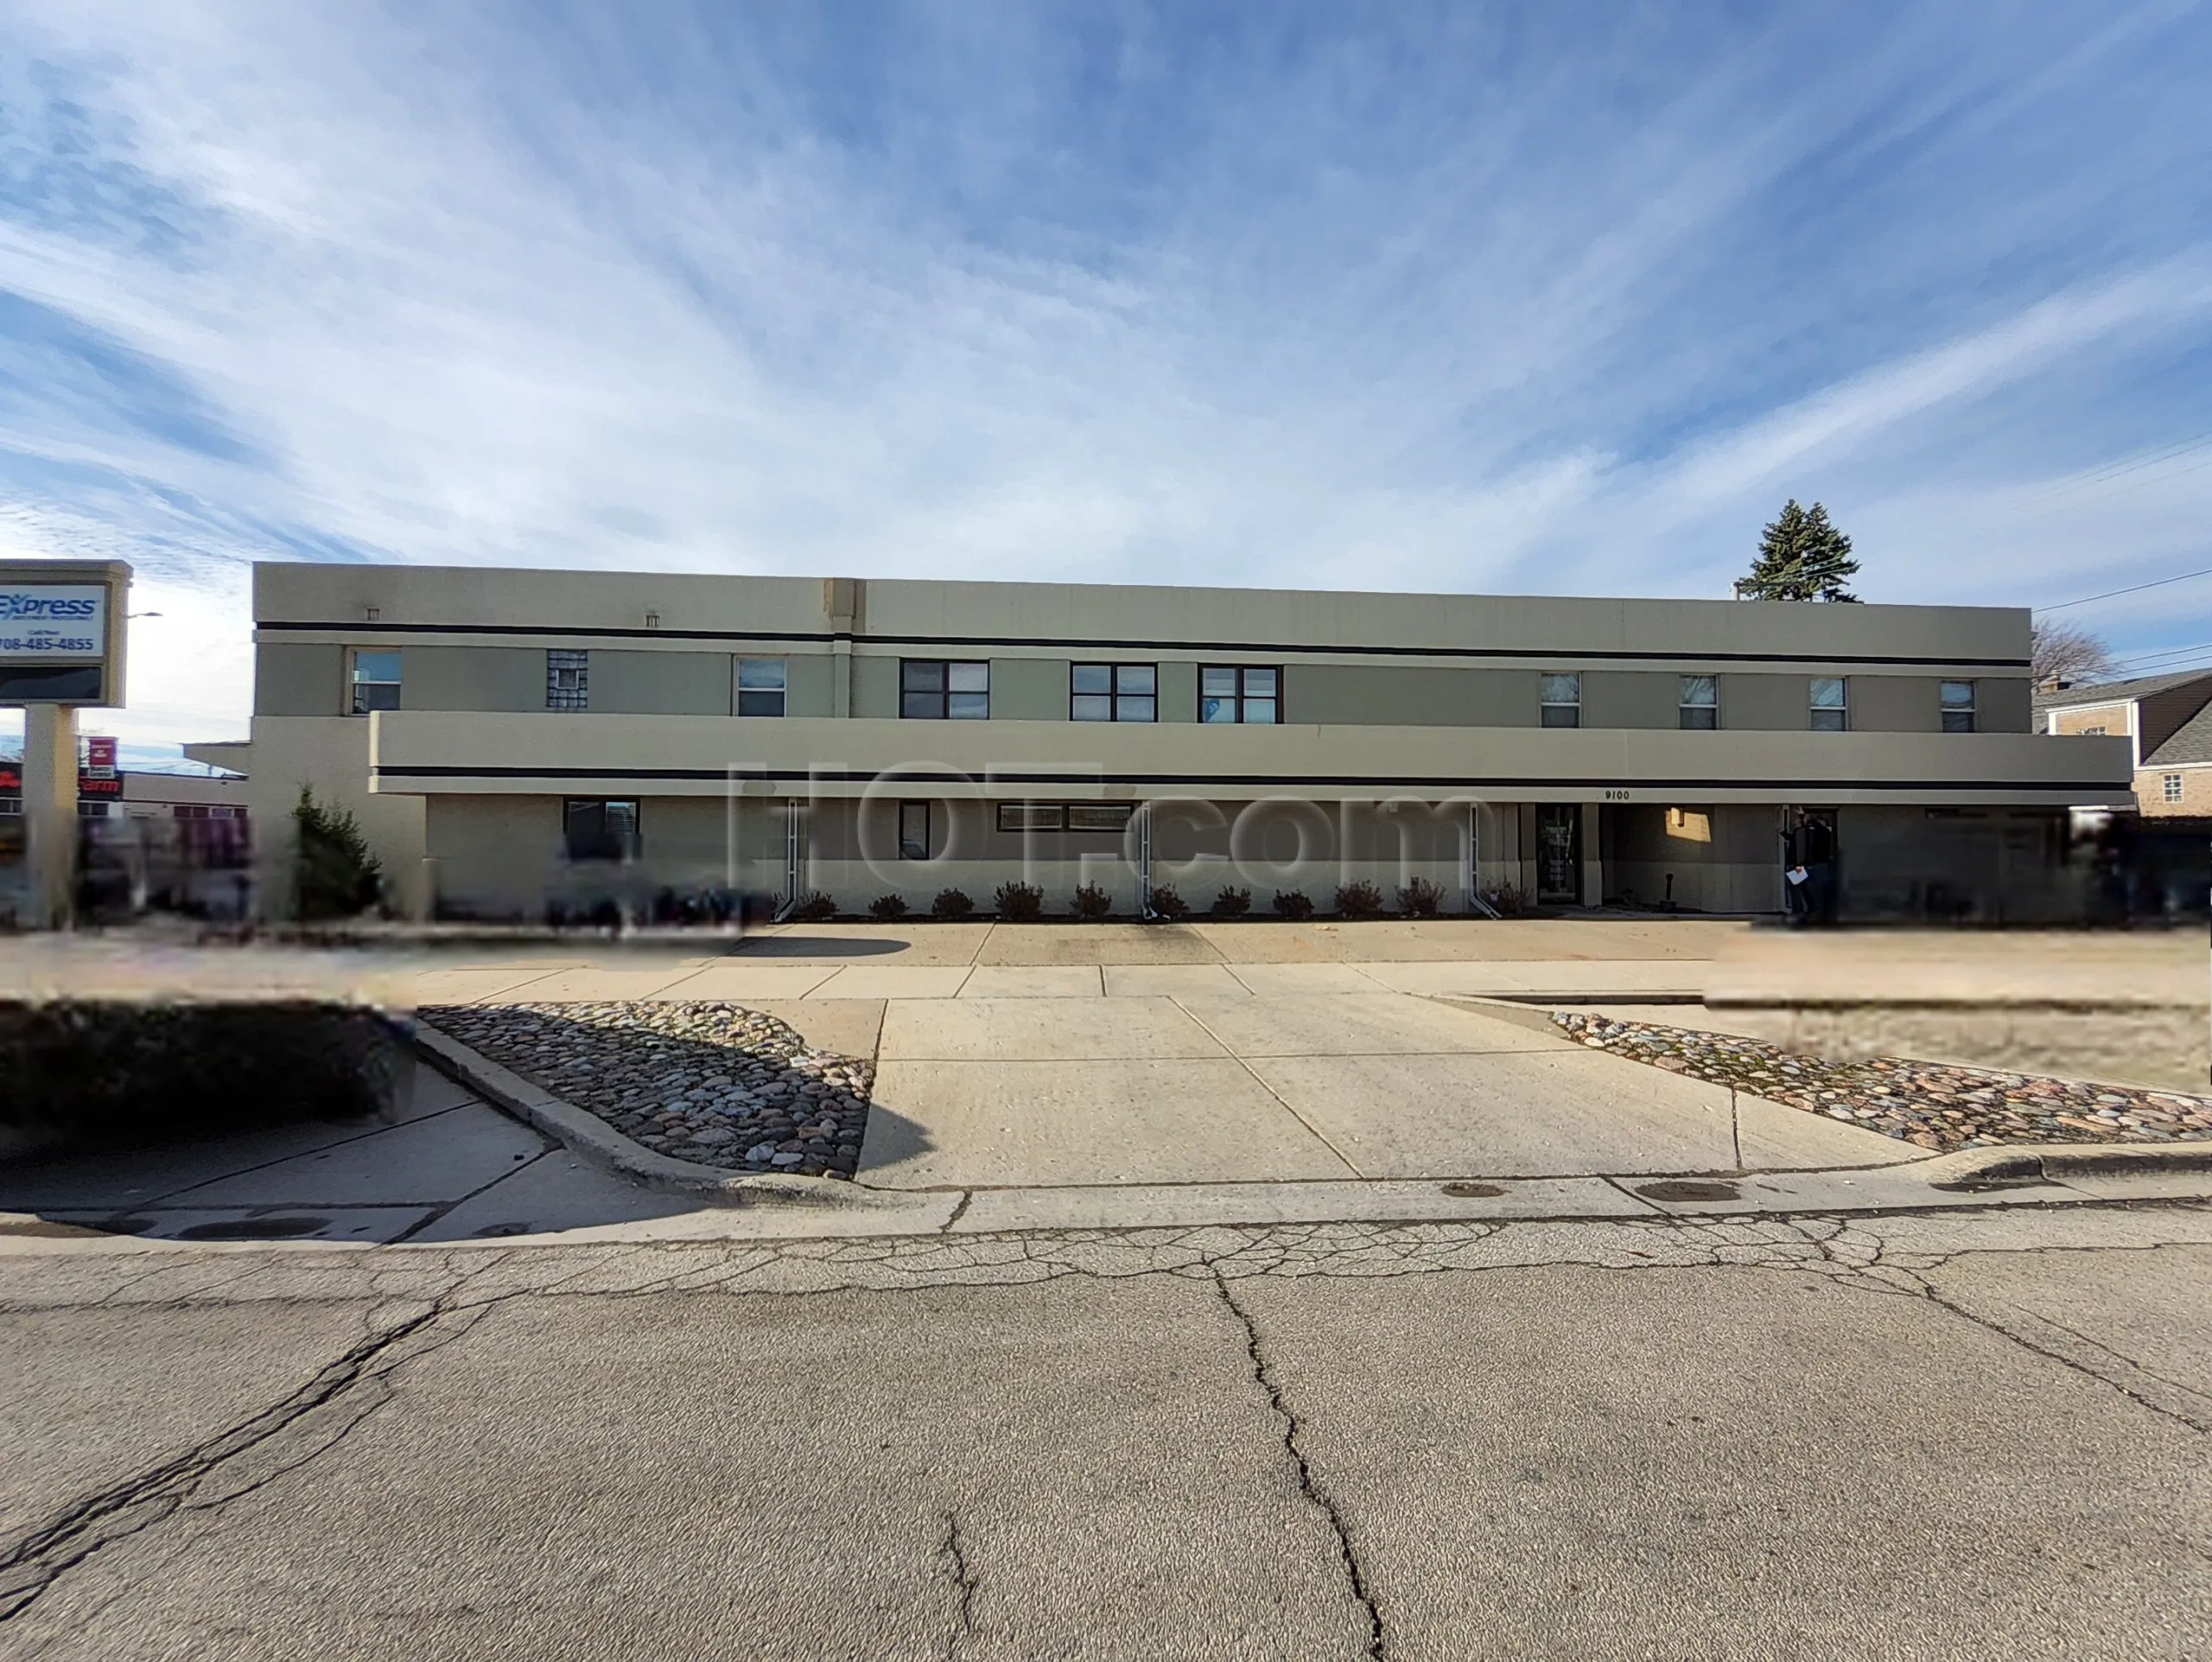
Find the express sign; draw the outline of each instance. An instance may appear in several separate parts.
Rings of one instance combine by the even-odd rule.
[[[108,589],[101,584],[0,584],[0,660],[48,661],[100,659],[105,651]]]

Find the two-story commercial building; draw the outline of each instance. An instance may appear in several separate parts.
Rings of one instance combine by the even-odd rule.
[[[2027,613],[2003,609],[270,564],[255,570],[256,683],[251,743],[204,753],[247,772],[265,854],[264,906],[284,894],[283,818],[302,784],[356,813],[405,909],[425,914],[531,918],[606,895],[826,892],[848,912],[893,892],[918,908],[955,887],[988,910],[1000,884],[1030,882],[1064,914],[1080,884],[1102,888],[1125,915],[1163,885],[1203,912],[1223,888],[1248,889],[1263,915],[1276,893],[1303,893],[1326,911],[1339,885],[1370,882],[1387,897],[1419,877],[1464,909],[1474,893],[1510,888],[1547,905],[1625,903],[1738,914],[1780,908],[1788,863],[1833,850],[1846,914],[2063,913],[2067,810],[2129,803],[2126,742],[2032,734]]]

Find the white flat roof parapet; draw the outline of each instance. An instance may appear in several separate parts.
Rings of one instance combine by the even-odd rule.
[[[1789,661],[1805,665],[1945,666],[2027,673],[2030,614],[2024,608],[1741,602],[1736,601],[1432,595],[1132,586],[266,564],[255,566],[255,614],[260,640],[529,637],[677,646],[853,643],[925,655],[974,645],[1004,651],[1295,652],[1415,659],[1470,657],[1506,661],[1586,659],[1648,664]],[[858,596],[849,621],[832,609],[833,589]]]

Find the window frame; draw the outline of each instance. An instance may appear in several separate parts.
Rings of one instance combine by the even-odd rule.
[[[1808,731],[1850,731],[1849,714],[1850,706],[1848,677],[1808,677]],[[1829,685],[1838,689],[1838,701],[1831,705],[1818,702],[1820,689]],[[1832,714],[1836,718],[1832,722],[1823,722],[1820,717]]]
[[[603,799],[566,797],[563,798],[563,850],[566,864],[627,863],[642,857],[641,799],[632,798]],[[597,843],[587,844],[587,851],[579,852],[579,836],[574,823],[580,809],[597,808],[601,820]],[[607,829],[607,810],[621,806],[628,810],[629,826],[626,833]]]
[[[1719,727],[1719,675],[1685,675],[1678,677],[1678,728],[1682,730],[1718,730]],[[1711,697],[1703,702],[1693,702],[1688,696],[1694,683],[1701,683],[1710,690]],[[1710,718],[1696,722],[1690,719],[1694,711]]]
[[[1539,726],[1545,729],[1564,730],[1581,728],[1584,706],[1583,673],[1579,672],[1539,672]],[[1553,690],[1549,684],[1567,680],[1573,684],[1573,701],[1561,701],[1548,696]],[[1564,712],[1567,718],[1556,720],[1554,713]]]
[[[589,711],[589,649],[546,648],[545,654],[546,681],[545,706],[548,710]],[[577,678],[573,686],[563,686],[559,677],[572,672]],[[556,659],[574,659],[573,663],[556,663]]]
[[[1973,680],[1944,679],[1938,682],[1939,729],[1946,733],[1971,733],[1977,730],[1978,684]],[[1955,687],[1965,688],[1966,698],[1963,705],[1952,702],[1945,696]],[[1963,725],[1954,725],[1955,717],[1963,717]]]
[[[2183,802],[2184,793],[2184,775],[2178,772],[2162,773],[2161,784],[2161,806],[2177,806]]]
[[[785,717],[788,711],[788,657],[781,656],[738,657],[733,659],[732,713],[738,717],[754,719],[777,719]],[[745,685],[746,666],[775,666],[779,684],[773,687]],[[746,708],[749,694],[757,707]],[[772,697],[776,706],[772,710],[764,707]]]
[[[1040,831],[1058,831],[1065,830],[1066,814],[1065,806],[1051,804],[1001,802],[995,805],[995,828],[1000,833],[1018,835]],[[1028,823],[1008,823],[1010,816],[1019,822],[1027,817]]]
[[[1085,661],[1069,664],[1069,718],[1071,722],[1158,723],[1160,667],[1156,662]],[[1084,671],[1104,671],[1107,676],[1107,691],[1103,693],[1079,690],[1077,681]],[[1141,692],[1122,691],[1122,678],[1124,672],[1141,672],[1149,678],[1149,689]],[[1103,700],[1106,709],[1104,715],[1078,715],[1078,699]],[[1149,713],[1141,715],[1122,714],[1124,703],[1140,703],[1150,705]]]
[[[365,716],[380,710],[397,710],[401,707],[401,690],[404,685],[404,662],[400,647],[348,647],[346,661],[347,680],[346,713],[351,716]],[[394,667],[391,679],[365,679],[360,672],[363,657],[391,659]],[[362,690],[367,687],[391,688],[391,703],[363,703]]]
[[[935,720],[989,720],[990,660],[914,659],[902,658],[899,661],[899,719]],[[936,668],[939,684],[935,689],[909,687],[910,671]],[[956,670],[982,670],[982,688],[957,688],[952,685]],[[955,713],[951,708],[954,697],[972,698],[980,697],[983,704],[980,712]],[[937,703],[935,711],[917,710],[911,706],[913,700],[931,698]]]
[[[1284,698],[1287,680],[1281,664],[1199,664],[1198,711],[1200,725],[1285,725]],[[1208,694],[1205,683],[1209,673],[1232,675],[1236,690],[1232,695]],[[1208,699],[1228,697],[1233,714],[1230,718],[1208,721],[1205,711]],[[1272,690],[1265,694],[1251,691],[1249,678],[1262,673],[1274,676]],[[1250,705],[1268,704],[1273,713],[1264,721],[1252,719],[1249,712]]]
[[[899,860],[925,863],[929,860],[932,828],[931,804],[926,799],[899,801],[896,830],[897,853]],[[910,852],[908,825],[910,815],[918,815],[920,825],[919,852]]]
[[[1128,802],[1089,802],[1066,805],[1064,811],[1065,828],[1071,834],[1120,835],[1125,832],[1134,817],[1135,805]],[[1095,821],[1102,821],[1109,817],[1115,821],[1110,825],[1103,823],[1078,824],[1078,816],[1088,816]]]

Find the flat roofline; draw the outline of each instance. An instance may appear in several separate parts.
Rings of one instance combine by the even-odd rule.
[[[1007,593],[1027,590],[1084,591],[1125,595],[1151,592],[1166,595],[1240,597],[1274,595],[1317,600],[1371,599],[1409,602],[1472,601],[1592,605],[1626,604],[1690,608],[1719,608],[1749,614],[1764,609],[1794,613],[1830,602],[1748,601],[1728,596],[1698,596],[1338,588],[1290,588],[1245,585],[882,576],[842,572],[726,572],[629,570],[613,571],[585,567],[532,567],[495,565],[423,565],[390,562],[353,564],[306,561],[256,561],[254,571],[419,574],[434,577],[615,578],[639,583],[763,582],[816,584],[853,581],[882,588],[959,589]],[[1854,615],[1883,611],[1935,612],[1988,615],[2026,615],[2031,608],[1863,602],[1847,608]]]
[[[1101,652],[1164,651],[1261,657],[1286,653],[1391,657],[1655,662],[1847,664],[1892,666],[1936,665],[2029,671],[2028,659],[1934,653],[1873,654],[1852,652],[1732,651],[1682,648],[1606,648],[1529,646],[1494,646],[1411,643],[1363,644],[1113,636],[1029,636],[1007,634],[945,634],[870,631],[727,630],[613,626],[266,620],[255,623],[258,631],[343,634],[357,640],[378,635],[479,636],[702,641],[737,645],[798,641],[823,644],[842,642],[952,650],[996,647]]]

